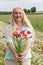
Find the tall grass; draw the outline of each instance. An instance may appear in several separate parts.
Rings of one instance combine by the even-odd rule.
[[[38,15],[40,14],[36,15],[28,15],[27,14],[28,18],[33,26],[36,30],[41,31],[43,32],[43,15],[42,14]]]
[[[43,14],[38,14],[36,15],[27,15],[28,18],[35,29],[36,30],[43,32]],[[6,23],[8,23],[10,19],[10,16],[12,15],[0,15],[0,20]]]
[[[0,15],[0,21],[2,21],[6,23],[8,23],[10,18],[10,15]]]

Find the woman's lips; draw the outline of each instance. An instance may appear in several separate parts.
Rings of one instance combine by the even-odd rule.
[[[20,16],[18,17],[18,15],[16,18],[22,18]]]

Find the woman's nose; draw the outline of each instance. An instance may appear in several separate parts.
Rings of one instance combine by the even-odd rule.
[[[18,16],[20,16],[19,12],[17,15]]]

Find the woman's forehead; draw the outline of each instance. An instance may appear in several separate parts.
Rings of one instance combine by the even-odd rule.
[[[15,8],[14,11],[14,12],[18,11],[16,12],[22,12],[22,9],[20,8]]]

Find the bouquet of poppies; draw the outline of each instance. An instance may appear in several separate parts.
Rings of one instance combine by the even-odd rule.
[[[21,57],[21,53],[25,50],[26,44],[26,42],[27,38],[31,38],[30,37],[31,32],[27,30],[28,31],[24,30],[20,31],[20,33],[17,29],[16,31],[13,31],[12,35],[13,33],[14,45],[15,49],[19,57],[20,55]],[[23,65],[21,61],[19,61],[19,65]]]

